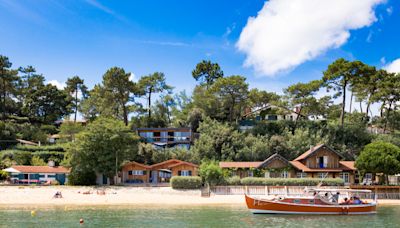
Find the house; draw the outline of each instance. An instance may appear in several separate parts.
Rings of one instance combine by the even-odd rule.
[[[144,142],[153,144],[156,148],[160,148],[162,149],[174,147],[189,149],[193,141],[193,136],[191,128],[137,128],[136,130],[142,141]]]
[[[268,178],[342,178],[346,184],[353,184],[359,182],[358,177],[357,170],[354,165],[354,161],[342,161],[343,157],[334,150],[324,144],[320,144],[311,148],[292,161],[289,161],[280,155],[275,153],[265,160],[256,162],[220,162],[219,164],[222,169],[230,169],[232,175],[240,176],[241,178],[251,176],[262,176]]]
[[[289,163],[294,167],[296,172],[296,176],[300,178],[308,177],[315,178],[342,178],[346,184],[358,183],[358,179],[357,170],[354,165],[355,161],[342,161],[343,157],[337,152],[324,144],[320,144],[311,148],[307,151]]]
[[[123,165],[122,170],[122,183],[129,184],[148,184],[154,185],[165,184],[169,185],[170,179],[174,176],[198,176],[198,166],[192,163],[174,159],[169,160],[151,165],[147,165],[143,164],[133,161]]]
[[[15,165],[10,167],[3,170],[9,173],[11,178],[10,178],[13,183],[22,184],[40,184],[49,183],[54,180],[58,181],[63,186],[68,180],[68,176],[70,172],[70,169],[62,166],[54,166],[54,162],[49,162],[49,166],[21,166]]]

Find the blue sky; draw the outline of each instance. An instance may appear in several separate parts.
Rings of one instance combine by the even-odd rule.
[[[165,72],[169,84],[173,85],[177,91],[185,89],[189,92],[196,84],[190,73],[197,63],[203,59],[209,59],[220,64],[226,75],[241,75],[246,76],[251,87],[277,92],[292,83],[320,78],[323,71],[329,63],[340,57],[360,60],[378,67],[390,66],[391,62],[400,58],[400,1],[364,0],[368,6],[352,5],[341,11],[349,13],[336,16],[345,18],[338,22],[337,18],[327,18],[327,23],[321,24],[323,20],[310,18],[302,24],[301,19],[268,19],[275,15],[292,15],[285,4],[288,0],[281,1],[278,6],[274,0],[268,5],[265,1],[251,0],[241,1],[237,0],[215,1],[204,0],[182,1],[119,1],[85,0],[75,1],[36,0],[0,0],[0,54],[8,56],[13,63],[14,67],[32,65],[50,81],[55,79],[62,84],[69,76],[80,75],[90,87],[100,82],[103,74],[109,67],[116,66],[123,67],[126,71],[134,73],[136,78],[157,71]],[[334,36],[345,35],[347,31],[349,36],[338,41],[335,37],[330,42],[317,45],[324,33],[330,33]],[[252,50],[240,47],[239,40],[246,26],[253,36],[243,38],[243,47],[254,45]],[[258,36],[282,41],[277,45],[255,39]],[[258,21],[262,27],[247,26],[249,17]],[[263,52],[280,53],[274,57],[268,56],[264,59]],[[313,43],[303,44],[303,40],[316,40],[316,49]],[[276,68],[270,69],[268,64],[279,62]],[[304,28],[324,28],[313,32]],[[245,66],[245,61],[250,58],[255,59]],[[305,49],[301,54],[292,49]],[[267,11],[258,14],[263,7]],[[353,16],[354,12],[360,12],[357,17]],[[317,7],[331,8],[328,6],[322,5]],[[300,13],[297,18],[305,18]],[[300,55],[295,60],[290,57]],[[372,9],[373,17],[369,14]]]

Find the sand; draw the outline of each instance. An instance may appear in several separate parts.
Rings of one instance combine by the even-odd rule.
[[[175,205],[180,206],[222,205],[245,206],[243,195],[211,195],[211,197],[201,197],[199,190],[174,190],[169,187],[100,187],[96,188],[92,187],[52,186],[0,186],[0,207],[7,207],[30,206],[65,206],[69,205],[80,206],[94,206],[121,205],[144,206],[171,206]],[[379,205],[400,205],[400,200],[379,200]],[[63,198],[52,198],[57,191],[62,191]],[[96,192],[104,190],[106,194],[104,195],[97,194]],[[83,194],[83,192],[91,192],[91,194]]]

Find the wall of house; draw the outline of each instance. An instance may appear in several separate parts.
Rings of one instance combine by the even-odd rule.
[[[328,156],[328,163],[326,168],[339,168],[339,162],[340,158],[338,155],[327,149],[323,149],[323,148],[318,151],[314,153],[314,154],[303,161],[303,164],[310,168],[320,168],[318,163],[317,160],[318,157]]]
[[[275,159],[269,163],[268,164],[266,167],[263,168],[276,169],[284,168],[288,167],[288,164],[278,159]]]
[[[172,174],[172,176],[178,176],[178,172],[184,170],[188,170],[192,172],[192,176],[198,176],[198,168],[196,167],[184,164],[180,165],[179,165],[171,168]]]
[[[149,169],[146,168],[137,164],[127,164],[122,168],[123,176],[123,182],[125,182],[128,180],[140,180],[144,182],[145,183],[149,183],[150,173]],[[141,170],[146,171],[144,175],[129,175],[129,171],[131,171],[132,170]]]

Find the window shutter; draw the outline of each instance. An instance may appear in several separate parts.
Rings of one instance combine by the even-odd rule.
[[[181,171],[178,171],[178,176],[181,176]]]
[[[128,174],[131,175],[132,175],[132,171],[128,171]]]
[[[193,171],[189,170],[189,176],[192,176],[192,172]]]

